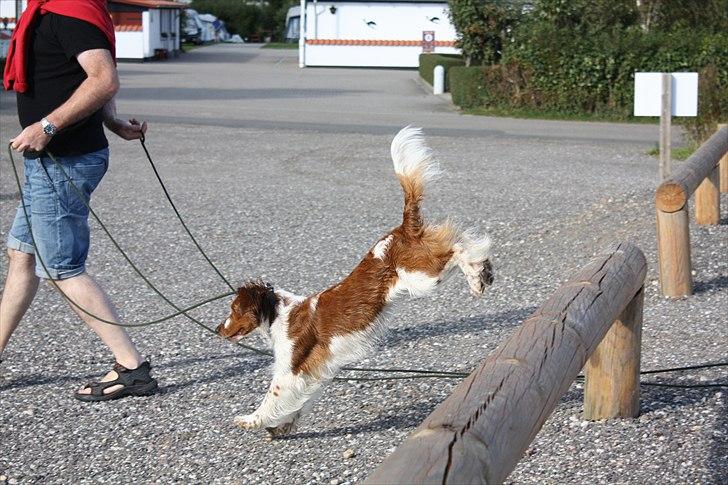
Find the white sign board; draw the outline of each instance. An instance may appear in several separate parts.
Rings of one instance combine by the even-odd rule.
[[[646,73],[636,72],[635,79],[634,116],[661,116],[662,79],[662,73]],[[672,81],[672,116],[679,116],[692,117],[697,116],[698,100],[698,73],[689,72],[671,73]]]

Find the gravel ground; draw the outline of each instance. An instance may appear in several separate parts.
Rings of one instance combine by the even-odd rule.
[[[120,111],[153,120],[148,143],[173,196],[202,245],[234,282],[258,276],[300,294],[320,290],[345,276],[377,238],[399,222],[402,196],[389,162],[389,142],[396,129],[410,121],[423,125],[446,173],[427,195],[426,212],[432,220],[452,216],[463,225],[490,232],[495,242],[496,283],[482,300],[471,299],[463,278],[452,278],[434,298],[405,303],[395,313],[388,337],[362,365],[468,370],[478,363],[575,270],[614,241],[632,240],[642,248],[649,262],[643,333],[643,369],[725,360],[728,337],[728,220],[718,227],[690,227],[696,295],[675,301],[660,297],[657,284],[653,198],[657,161],[644,154],[658,136],[655,126],[477,118],[459,115],[440,99],[425,94],[412,71],[314,69],[298,71],[290,54],[221,45],[197,50],[178,61],[123,66]],[[356,483],[368,475],[457,384],[444,379],[333,383],[295,436],[271,443],[260,433],[243,432],[232,425],[232,416],[253,410],[267,387],[269,360],[239,350],[179,318],[165,324],[132,330],[133,338],[152,362],[163,392],[152,397],[89,405],[71,399],[72,389],[110,368],[110,355],[49,287],[43,287],[3,356],[0,381],[0,483]],[[591,423],[581,420],[582,387],[573,385],[508,480],[519,483],[728,483],[728,413],[725,390],[642,387],[642,414],[638,419]],[[135,262],[176,302],[191,303],[227,290],[189,242],[166,204],[138,145],[113,139],[111,169],[94,198],[94,206]],[[170,312],[130,270],[95,224],[89,270],[103,282],[129,324]],[[17,197],[3,154],[0,182],[0,228],[5,239]],[[726,380],[725,369],[649,377],[653,381],[689,384]],[[3,144],[16,131],[13,97],[2,94],[0,110]],[[193,312],[210,326],[223,318],[228,301],[220,301]],[[205,68],[211,89],[194,88]]]

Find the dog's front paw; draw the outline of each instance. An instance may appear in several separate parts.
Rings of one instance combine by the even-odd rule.
[[[241,416],[236,416],[233,421],[235,425],[244,429],[253,430],[259,429],[263,427],[263,423],[261,418],[255,414],[251,414],[247,415]]]

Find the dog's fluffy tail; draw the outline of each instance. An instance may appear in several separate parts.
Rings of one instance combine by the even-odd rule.
[[[437,177],[440,173],[439,168],[433,157],[431,150],[425,144],[421,129],[408,126],[401,130],[393,139],[391,147],[391,152],[394,168],[404,192],[405,200],[403,219],[403,224],[406,228],[417,229],[423,225],[420,209],[426,183]]]

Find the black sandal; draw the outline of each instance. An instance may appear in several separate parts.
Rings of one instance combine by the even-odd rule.
[[[155,393],[158,386],[157,382],[150,374],[151,367],[149,362],[144,362],[137,369],[129,370],[117,362],[112,369],[117,373],[118,377],[112,381],[104,382],[91,382],[82,389],[90,388],[92,393],[86,394],[82,394],[78,391],[74,392],[74,397],[80,401],[89,402],[107,401],[129,396],[147,396]],[[123,387],[112,392],[104,394],[104,390],[116,385],[122,385]]]

